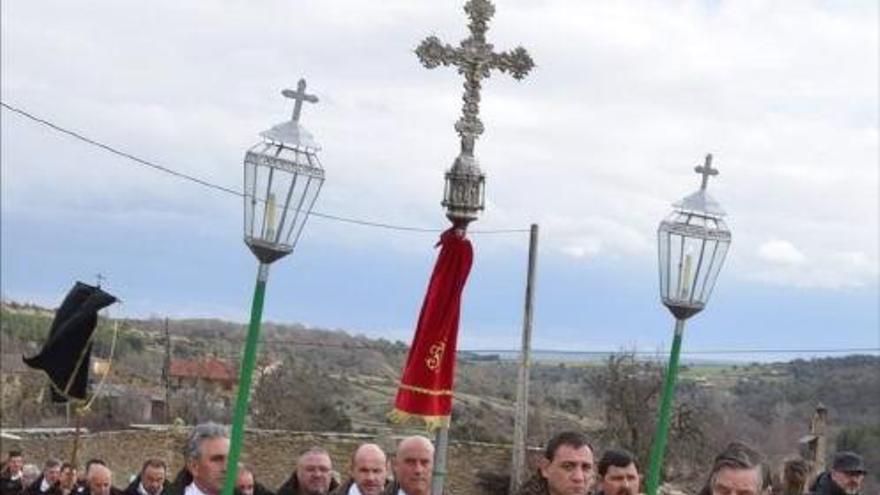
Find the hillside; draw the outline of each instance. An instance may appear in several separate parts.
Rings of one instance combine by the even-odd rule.
[[[874,473],[880,472],[880,356],[849,356],[779,363],[743,365],[691,365],[682,369],[670,447],[670,475],[695,482],[707,459],[724,441],[747,439],[776,460],[797,452],[797,440],[804,435],[816,404],[823,403],[829,410],[832,444],[862,451]],[[261,337],[259,371],[252,400],[251,424],[258,427],[303,430],[374,432],[400,428],[386,421],[408,346],[404,343],[353,335],[344,331],[265,323]],[[587,431],[602,445],[621,444],[647,458],[662,370],[658,363],[640,361],[625,353],[594,363],[538,362],[531,368],[529,442],[538,445],[553,432],[567,427]],[[456,399],[451,437],[464,440],[510,442],[512,435],[516,361],[461,353],[456,374]],[[35,353],[48,330],[53,312],[46,309],[6,302],[2,307],[0,326],[4,373],[17,368],[31,393],[12,394],[4,389],[3,425],[57,424],[64,419],[59,410],[31,405],[42,378],[12,364],[21,353]],[[120,320],[113,369],[107,381],[123,394],[141,390],[155,398],[164,392],[163,367],[166,352],[165,321],[160,319]],[[169,320],[170,358],[186,361],[212,355],[236,367],[245,332],[241,324],[209,319]],[[176,388],[170,396],[172,416],[191,422],[207,418],[228,419],[233,390],[191,387]],[[101,321],[95,342],[95,356],[107,357],[115,322]],[[124,411],[114,410],[110,421],[106,414],[94,427],[117,427],[127,422]]]

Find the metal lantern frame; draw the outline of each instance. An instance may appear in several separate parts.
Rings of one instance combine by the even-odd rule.
[[[325,177],[324,170],[316,154],[319,150],[279,140],[274,128],[264,133],[264,139],[246,152],[244,160],[244,241],[259,260],[264,263],[270,263],[292,252],[321,190]],[[293,121],[281,125],[289,126]]]
[[[447,217],[452,223],[457,225],[462,224],[466,225],[470,222],[476,220],[485,206],[485,175],[479,167],[477,160],[472,154],[463,153],[457,157],[453,166],[446,172],[442,205],[447,209]]]
[[[732,238],[731,233],[723,219],[725,213],[718,203],[707,193],[708,178],[718,174],[717,169],[712,169],[712,154],[707,154],[704,165],[695,167],[695,171],[702,176],[702,182],[699,190],[674,204],[674,211],[658,225],[658,254],[661,302],[668,308],[675,318],[674,338],[664,379],[664,384],[652,446],[646,486],[646,495],[656,495],[660,484],[660,475],[667,442],[672,403],[675,391],[682,339],[686,320],[704,309],[713,291],[715,283],[725,260]]]
[[[708,195],[703,188],[674,205],[675,209],[658,227],[658,250],[661,300],[677,319],[686,319],[702,310],[710,298],[731,242],[731,234],[723,219],[724,213]]]
[[[233,495],[242,446],[253,372],[256,362],[257,347],[270,264],[293,252],[323,185],[325,174],[317,155],[320,147],[309,132],[298,123],[303,102],[317,103],[317,97],[305,93],[306,82],[301,78],[296,91],[284,90],[281,94],[295,101],[292,119],[261,133],[261,141],[246,151],[244,159],[244,241],[259,261],[257,276],[251,310],[251,316],[241,362],[236,402],[234,411],[225,483],[221,495]]]

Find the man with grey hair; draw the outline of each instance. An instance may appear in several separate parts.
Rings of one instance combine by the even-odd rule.
[[[120,491],[112,486],[112,471],[106,466],[102,464],[93,464],[89,470],[86,481],[87,485],[84,495],[121,495]]]
[[[189,436],[186,443],[184,453],[185,466],[178,474],[175,480],[168,489],[168,495],[219,495],[222,491],[226,476],[227,461],[229,450],[229,435],[225,427],[213,422],[207,422],[195,426]]]
[[[716,457],[713,466],[707,486],[701,493],[708,493],[712,495],[760,495],[763,490],[763,482],[764,478],[762,468],[763,456],[746,444],[741,442],[732,442]]]
[[[405,438],[399,442],[393,464],[393,469],[396,482],[389,487],[389,493],[396,495],[429,495],[431,488],[434,451],[434,446],[428,438],[418,435]]]

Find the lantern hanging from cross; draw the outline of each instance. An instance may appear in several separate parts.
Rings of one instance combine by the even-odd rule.
[[[511,51],[499,53],[493,51],[493,45],[487,42],[485,37],[489,22],[495,11],[494,5],[488,0],[469,0],[464,8],[470,20],[469,25],[470,36],[462,41],[458,47],[443,43],[435,36],[428,37],[416,48],[416,54],[423,65],[430,69],[440,66],[455,66],[465,79],[462,111],[462,115],[456,123],[455,128],[461,139],[461,150],[445,177],[445,185],[442,204],[447,210],[447,218],[458,228],[465,229],[470,222],[476,219],[485,206],[485,177],[474,154],[475,142],[485,129],[479,117],[481,81],[489,77],[492,70],[508,72],[517,80],[523,79],[534,66],[533,60],[522,46]]]

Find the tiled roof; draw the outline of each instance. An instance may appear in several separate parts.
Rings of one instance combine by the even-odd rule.
[[[201,378],[214,381],[222,381],[237,382],[236,370],[229,364],[217,358],[207,358],[199,360],[172,360],[170,364],[170,377],[182,377]]]

